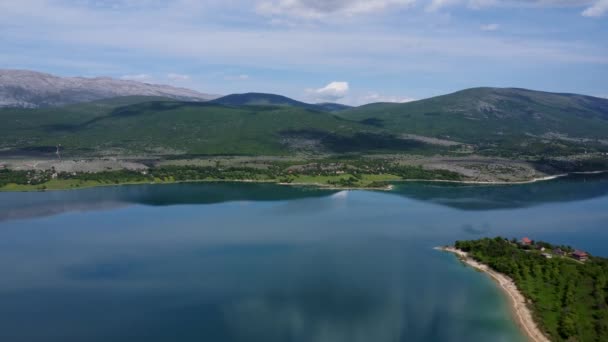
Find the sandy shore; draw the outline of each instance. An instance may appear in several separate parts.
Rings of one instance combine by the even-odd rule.
[[[472,267],[489,275],[509,297],[513,313],[519,326],[528,337],[530,341],[537,342],[551,342],[541,331],[533,318],[531,310],[527,306],[525,298],[517,288],[513,280],[506,276],[493,270],[486,265],[478,262],[469,257],[467,253],[452,247],[441,247],[437,249],[453,253],[458,256],[463,262]]]

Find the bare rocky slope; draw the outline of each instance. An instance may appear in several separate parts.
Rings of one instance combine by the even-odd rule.
[[[127,80],[122,80],[104,77],[89,78],[79,77],[60,77],[49,74],[25,70],[12,70],[0,69],[0,107],[9,107],[32,108],[56,106],[85,102],[121,96],[130,96],[134,95],[147,96],[155,96],[187,101],[207,101],[219,97],[213,95],[202,93],[188,89],[163,85],[151,84]]]

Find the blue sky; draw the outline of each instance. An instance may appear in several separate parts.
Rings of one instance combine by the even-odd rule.
[[[424,98],[476,86],[511,86],[551,91],[580,93],[608,97],[608,0],[210,0],[206,1],[182,0],[2,0],[0,7],[0,68],[31,69],[66,76],[106,76],[182,86],[209,93],[223,94],[252,91],[278,93],[309,102],[334,101],[351,104],[381,101],[405,101]]]

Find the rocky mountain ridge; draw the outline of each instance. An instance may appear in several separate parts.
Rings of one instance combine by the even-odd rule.
[[[0,107],[10,107],[31,108],[48,107],[99,100],[121,96],[155,96],[187,101],[209,101],[219,96],[202,93],[193,90],[164,85],[146,83],[129,80],[124,80],[105,77],[88,78],[82,77],[61,77],[39,72],[24,70],[14,70],[0,69]]]

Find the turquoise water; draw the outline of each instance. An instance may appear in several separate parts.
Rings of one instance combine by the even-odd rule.
[[[608,177],[587,176],[519,186],[464,186],[421,184],[401,184],[392,192],[349,191],[344,192],[250,184],[188,184],[116,187],[45,193],[0,193],[0,341],[374,341],[524,341],[510,315],[507,300],[486,276],[461,265],[453,256],[433,250],[433,246],[486,236],[528,237],[573,245],[599,255],[608,256]]]

